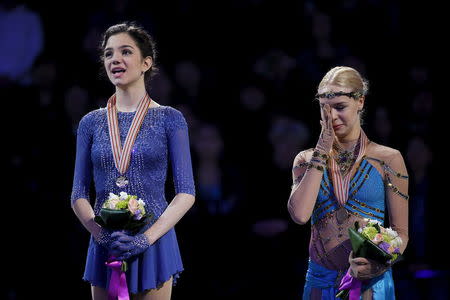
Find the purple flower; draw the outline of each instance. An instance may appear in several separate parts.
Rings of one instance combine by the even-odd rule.
[[[389,244],[385,242],[381,242],[378,246],[386,252],[389,253],[388,249],[390,248],[390,244]]]
[[[397,247],[395,248],[393,253],[397,254],[401,254],[399,248]]]
[[[143,217],[142,216],[141,210],[137,209],[139,210],[136,210],[133,216],[133,217],[135,220],[139,220]]]

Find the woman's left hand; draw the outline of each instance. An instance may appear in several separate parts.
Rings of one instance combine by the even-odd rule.
[[[126,260],[143,252],[150,246],[150,244],[147,238],[144,234],[138,234],[133,236],[127,234],[123,232],[114,232],[111,236],[114,241],[111,245],[112,253],[116,258],[118,260]]]
[[[387,264],[382,264],[370,259],[367,259],[362,257],[358,257],[354,258],[352,251],[349,256],[350,270],[350,275],[355,278],[362,281],[371,279],[379,276],[388,270],[390,266]]]

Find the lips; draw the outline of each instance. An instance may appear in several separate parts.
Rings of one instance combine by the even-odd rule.
[[[116,77],[121,76],[126,70],[124,68],[116,67],[112,69],[111,68],[111,73]]]
[[[335,130],[340,128],[344,125],[341,124],[339,125],[337,125],[333,126],[334,131]]]

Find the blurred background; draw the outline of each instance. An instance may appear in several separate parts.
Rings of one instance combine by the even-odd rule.
[[[4,142],[6,191],[13,193],[14,199],[5,199],[4,207],[15,209],[2,218],[4,231],[2,268],[7,279],[0,284],[1,299],[90,299],[90,286],[82,278],[89,236],[72,211],[70,201],[78,121],[89,111],[103,107],[114,89],[103,73],[97,50],[102,31],[117,22],[135,20],[151,33],[157,42],[159,73],[149,85],[149,95],[162,105],[170,105],[182,111],[189,125],[197,198],[196,204],[176,227],[185,269],[173,292],[173,299],[297,299],[301,297],[307,265],[310,225],[299,226],[290,219],[286,207],[292,182],[291,169],[294,157],[300,151],[314,146],[320,131],[318,104],[312,101],[320,80],[329,69],[339,64],[354,67],[370,81],[364,128],[371,140],[401,150],[410,174],[410,239],[404,260],[395,266],[394,275],[398,299],[449,299],[449,262],[442,254],[442,232],[449,204],[436,194],[439,188],[432,130],[433,95],[429,25],[426,5],[396,0],[288,1],[261,0],[199,1],[190,0],[158,1],[68,1],[62,2],[5,0],[0,2],[0,89],[2,97]],[[174,194],[170,172],[167,181],[168,200]]]

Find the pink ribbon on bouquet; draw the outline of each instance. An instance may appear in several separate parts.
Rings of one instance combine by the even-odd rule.
[[[109,260],[105,263],[107,267],[112,268],[112,273],[110,279],[108,291],[108,300],[129,300],[129,295],[126,278],[126,274],[122,270],[122,261],[117,261],[112,258],[112,260]]]
[[[350,290],[349,295],[349,300],[358,300],[360,299],[361,289],[362,282],[359,280],[351,276],[348,269],[346,274],[342,279],[339,288],[339,290],[344,290],[348,289]]]

